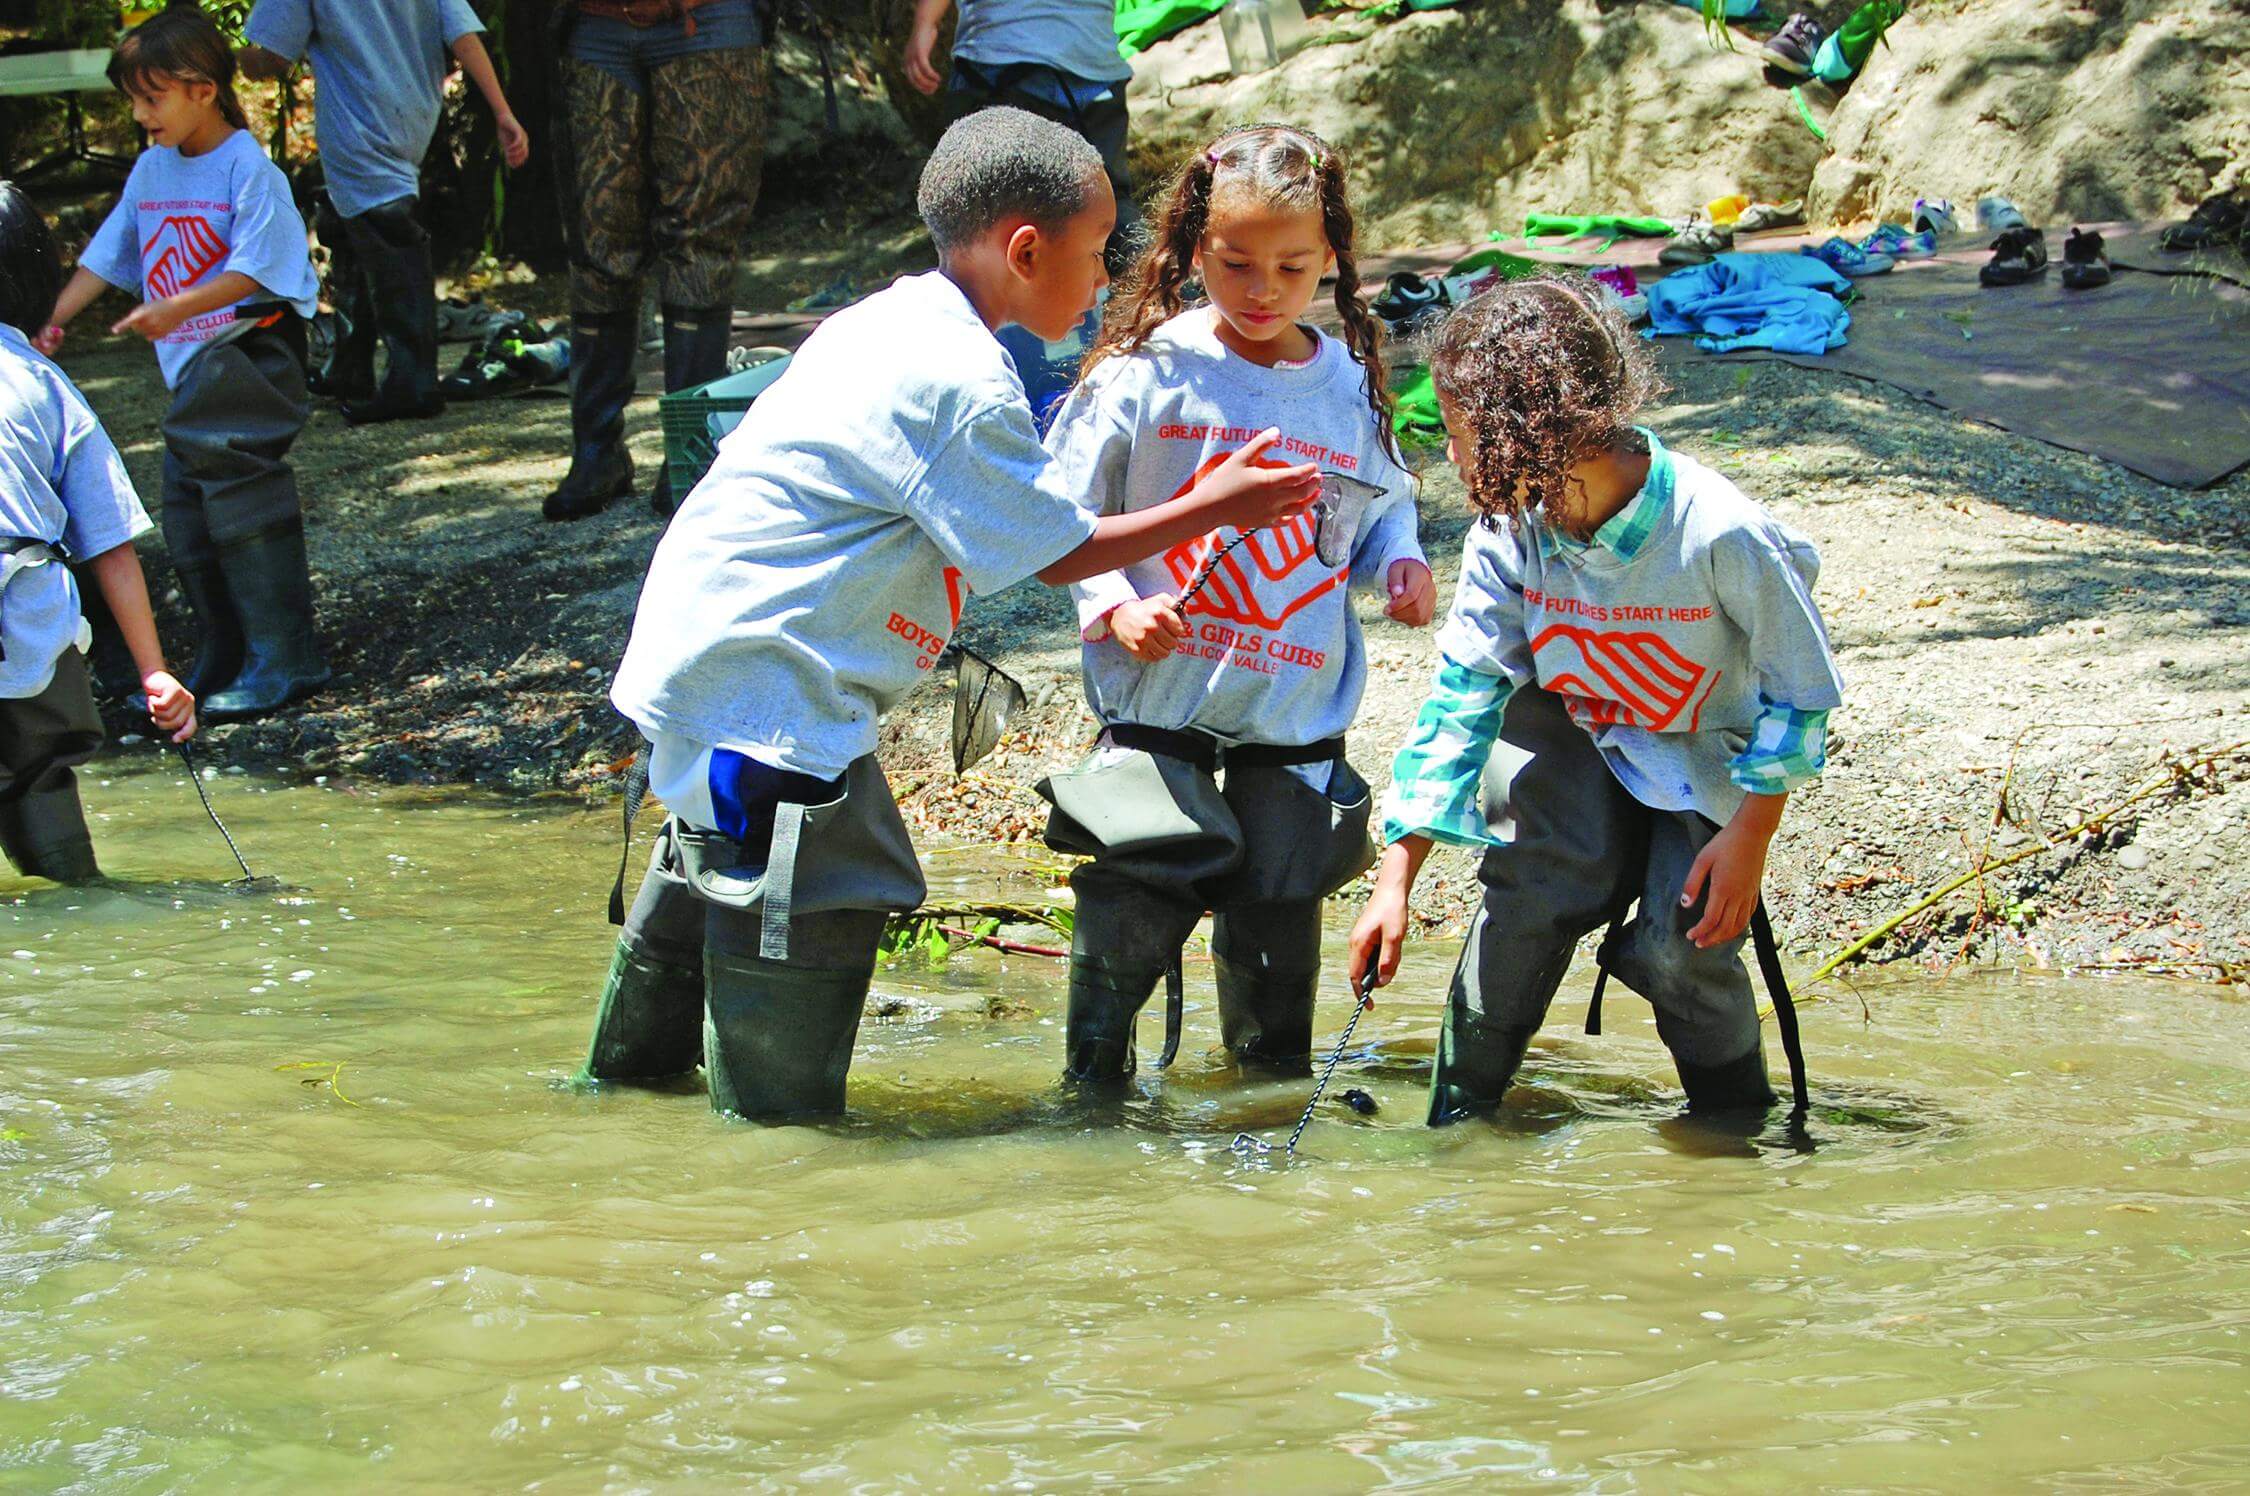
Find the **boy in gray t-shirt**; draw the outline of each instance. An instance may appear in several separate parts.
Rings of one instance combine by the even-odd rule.
[[[874,752],[878,719],[933,668],[971,591],[994,592],[1030,575],[1059,586],[1129,563],[1225,523],[1252,527],[1301,510],[1317,492],[1317,468],[1255,466],[1278,433],[1266,433],[1170,504],[1099,520],[1075,504],[1038,439],[1022,389],[992,333],[1009,321],[1057,337],[1082,315],[1106,280],[1102,252],[1115,212],[1097,153],[1068,129],[1003,107],[967,117],[947,131],[923,173],[919,203],[941,257],[938,271],[906,278],[824,323],[723,444],[711,470],[684,501],[653,558],[611,700],[650,739],[650,784],[672,813],[624,926],[585,1067],[593,1080],[653,1080],[692,1070],[700,1047],[715,1108],[761,1118],[840,1111],[851,1051],[886,916],[920,903],[924,881]]]

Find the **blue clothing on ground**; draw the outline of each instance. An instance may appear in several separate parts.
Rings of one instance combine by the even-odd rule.
[[[113,444],[75,384],[12,326],[0,324],[0,537],[58,545],[72,559],[87,560],[129,542],[152,527]],[[62,652],[80,640],[80,598],[69,568],[58,560],[23,567],[0,583],[0,699],[27,699],[46,689]]]
[[[693,29],[680,20],[643,27],[612,17],[580,15],[570,32],[569,54],[573,60],[606,71],[636,92],[641,92],[646,70],[695,53],[753,47],[763,40],[754,0],[716,0],[691,12]]]
[[[234,326],[236,309],[249,301],[285,301],[307,319],[317,313],[317,277],[309,256],[305,228],[286,179],[247,130],[237,130],[210,151],[188,158],[172,147],[150,147],[135,162],[119,201],[80,256],[80,266],[110,284],[152,302],[178,295],[221,273],[238,272],[255,281],[260,289],[224,308],[190,318],[154,345],[166,387],[176,389],[186,364],[208,341]]]
[[[1729,252],[1708,263],[1670,272],[1648,288],[1650,324],[1647,336],[1695,334],[1697,348],[1714,354],[1740,348],[1769,348],[1782,353],[1820,354],[1844,344],[1851,317],[1837,296],[1852,285],[1849,280],[1816,258],[1788,252]]]
[[[485,29],[466,0],[257,0],[244,29],[245,41],[288,59],[309,58],[316,82],[316,136],[328,191],[340,214],[351,217],[420,192],[419,171],[439,121],[443,83],[452,66],[451,46],[462,37]]]
[[[1114,0],[960,0],[952,57],[996,69],[1019,63],[1043,64],[1079,79],[1114,83],[1130,78],[1133,71],[1120,50]]]

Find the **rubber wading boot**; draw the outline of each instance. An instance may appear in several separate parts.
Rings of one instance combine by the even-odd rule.
[[[302,528],[296,525],[288,530],[229,545],[220,551],[220,567],[245,641],[243,664],[231,685],[201,700],[200,715],[209,723],[242,720],[271,713],[312,693],[326,684],[331,676],[315,636],[312,595]]]
[[[669,395],[721,378],[726,372],[726,358],[730,341],[732,309],[728,304],[698,309],[664,307],[662,317],[664,348],[664,391]],[[650,508],[660,517],[668,519],[677,507],[677,500],[671,492],[668,458],[659,468],[649,491]]]
[[[1276,972],[1216,957],[1214,963],[1224,1045],[1237,1061],[1287,1073],[1304,1073],[1310,1069],[1312,1031],[1319,972],[1296,974]]]
[[[437,338],[437,297],[429,238],[409,216],[403,223],[388,224],[379,257],[364,252],[361,260],[375,291],[374,319],[388,358],[381,387],[371,399],[345,399],[340,410],[348,424],[356,426],[402,419],[428,419],[445,411]]]
[[[35,789],[0,807],[0,848],[22,874],[68,884],[88,882],[101,876],[73,777],[66,769],[49,774],[61,783]]]
[[[853,1047],[872,978],[872,962],[845,968],[815,968],[787,962],[706,952],[704,1045],[707,1086],[713,1110],[759,1120],[840,1114],[843,1110]]]
[[[1080,888],[1070,961],[1066,1022],[1066,1080],[1074,1082],[1122,1081],[1135,1072],[1134,1022],[1202,912],[1133,882],[1110,878],[1095,888]]]
[[[373,399],[377,390],[373,362],[376,337],[372,320],[364,312],[356,317],[341,306],[334,312],[338,330],[325,365],[307,373],[307,391],[318,397],[346,403]]]
[[[571,338],[571,403],[573,450],[570,468],[562,482],[542,503],[542,516],[549,521],[569,521],[592,516],[634,489],[633,465],[624,440],[624,413],[634,391],[638,331],[636,311],[573,315]]]
[[[1694,1066],[1682,1061],[1675,1061],[1686,1095],[1688,1111],[1703,1115],[1769,1111],[1777,1099],[1768,1080],[1762,1049],[1755,1048],[1733,1061],[1714,1066]]]
[[[180,567],[176,573],[183,595],[195,617],[198,635],[197,654],[182,682],[201,704],[212,694],[231,684],[242,669],[245,641],[222,571],[215,561]]]
[[[1467,1117],[1497,1110],[1520,1068],[1537,1027],[1474,1028],[1473,1053],[1464,1054],[1455,1027],[1458,1018],[1449,1017],[1433,1076],[1428,1125],[1441,1126]]]
[[[619,940],[600,1003],[584,1071],[587,1078],[599,1081],[652,1081],[669,1079],[693,1071],[700,1059],[703,1042],[703,974],[698,970],[643,957]]]

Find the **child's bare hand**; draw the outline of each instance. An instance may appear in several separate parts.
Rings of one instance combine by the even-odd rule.
[[[1148,662],[1159,661],[1171,655],[1188,635],[1188,626],[1173,596],[1167,593],[1118,605],[1109,616],[1111,633],[1132,658]]]
[[[496,117],[495,124],[498,141],[506,164],[511,168],[520,168],[528,161],[530,153],[530,135],[512,113]]]
[[[1768,841],[1731,822],[1708,842],[1691,865],[1680,896],[1682,908],[1692,908],[1700,895],[1704,902],[1703,916],[1687,932],[1688,940],[1703,949],[1737,940],[1747,927],[1759,899]]]
[[[1242,530],[1261,528],[1300,512],[1317,497],[1321,486],[1318,466],[1309,463],[1290,467],[1264,466],[1259,459],[1280,440],[1279,428],[1268,428],[1221,462],[1196,486],[1202,498],[1213,507],[1215,521]]]
[[[1407,902],[1405,893],[1380,881],[1347,938],[1350,961],[1347,975],[1353,992],[1358,992],[1371,964],[1375,971],[1375,986],[1387,986],[1396,975],[1405,936]],[[1374,1005],[1370,995],[1368,1005]]]
[[[1418,559],[1402,558],[1392,562],[1387,570],[1388,602],[1385,609],[1387,617],[1413,627],[1427,626],[1435,616],[1436,588],[1430,568]]]
[[[184,743],[194,736],[197,729],[196,700],[183,684],[167,671],[155,671],[144,677],[142,684],[147,696],[149,713],[154,724],[175,743]]]
[[[153,343],[168,336],[187,318],[168,298],[143,303],[112,326],[114,334],[137,333]]]
[[[67,334],[61,325],[49,324],[40,331],[33,339],[33,346],[42,354],[50,358],[54,357],[63,346]]]

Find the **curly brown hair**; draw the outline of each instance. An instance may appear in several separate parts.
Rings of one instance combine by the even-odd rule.
[[[1384,326],[1363,304],[1355,251],[1355,220],[1349,203],[1346,164],[1340,153],[1312,133],[1283,125],[1250,125],[1227,132],[1178,171],[1161,194],[1147,244],[1109,304],[1103,330],[1081,365],[1081,381],[1107,358],[1139,351],[1160,325],[1187,308],[1183,290],[1194,275],[1194,258],[1206,234],[1214,199],[1248,201],[1263,207],[1317,211],[1336,266],[1334,299],[1347,347],[1365,372],[1365,392],[1387,454],[1399,461],[1383,348]]]
[[[1553,526],[1568,529],[1573,514],[1568,473],[1574,465],[1631,443],[1634,417],[1664,389],[1646,341],[1631,332],[1619,307],[1583,274],[1543,274],[1501,284],[1461,304],[1436,331],[1430,362],[1433,382],[1447,429],[1452,434],[1470,499],[1486,524],[1513,523],[1534,510]]]

